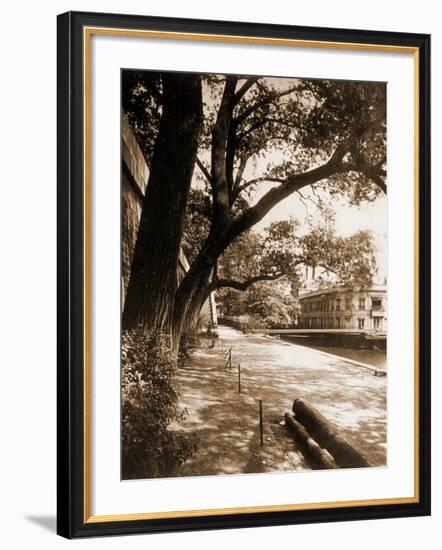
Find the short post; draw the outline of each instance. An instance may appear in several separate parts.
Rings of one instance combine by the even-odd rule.
[[[260,442],[262,448],[263,446],[263,404],[261,398],[259,401],[259,415],[260,435]]]
[[[242,365],[238,364],[238,393],[241,394],[241,366]]]
[[[226,352],[225,357],[226,362],[225,365],[226,369],[229,365],[230,371],[231,369],[231,352],[232,348],[230,347],[228,351]]]

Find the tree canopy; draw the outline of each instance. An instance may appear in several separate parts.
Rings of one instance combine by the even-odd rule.
[[[353,205],[374,200],[386,190],[386,85],[382,83],[223,75],[192,75],[193,80],[200,79],[202,94],[202,122],[190,133],[188,127],[175,124],[176,136],[198,136],[198,142],[193,179],[199,183],[201,211],[195,211],[192,222],[197,230],[186,236],[182,225],[181,241],[191,260],[190,269],[177,288],[173,299],[174,323],[178,334],[182,329],[188,316],[193,317],[216,278],[220,279],[219,260],[238,239],[253,239],[249,232],[274,207],[292,194],[301,194],[305,187],[334,196],[344,197]],[[147,159],[152,158],[153,143],[157,149],[165,103],[170,105],[171,99],[164,87],[165,73],[123,71],[123,107]],[[340,272],[361,267],[366,257],[356,258],[345,257],[344,250],[360,249],[368,243],[367,235],[354,235],[351,248],[347,242],[335,237],[330,250],[340,250]],[[310,234],[309,247],[310,261],[315,260],[319,242],[327,258],[323,240],[331,237],[323,228],[316,236]],[[261,258],[259,268],[269,267],[266,263],[271,259],[275,265],[283,260],[274,245],[273,252]],[[156,211],[168,208],[166,197],[157,196]],[[286,238],[282,226],[271,229],[279,232],[279,239]],[[276,234],[264,237],[268,243],[277,241]],[[170,175],[168,185],[172,191],[174,175]],[[183,156],[183,164],[189,174],[189,164]],[[207,219],[201,226],[198,220]],[[171,163],[174,158],[170,149]]]

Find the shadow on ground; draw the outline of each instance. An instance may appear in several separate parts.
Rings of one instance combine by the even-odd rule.
[[[219,327],[224,349],[219,346],[200,350],[179,371],[178,377],[181,406],[187,408],[188,415],[180,427],[186,431],[197,434],[199,441],[199,449],[195,456],[186,462],[178,472],[178,476],[225,474],[311,469],[281,423],[285,411],[290,410],[294,399],[300,397],[310,402],[341,430],[342,435],[351,439],[374,465],[383,466],[386,462],[386,378],[373,376],[372,372],[340,359],[325,355],[308,348],[257,335],[244,335],[230,328]],[[258,399],[264,402],[264,447],[260,445]],[[224,366],[224,350],[232,347],[232,370]],[[241,364],[241,394],[238,393],[237,364]]]

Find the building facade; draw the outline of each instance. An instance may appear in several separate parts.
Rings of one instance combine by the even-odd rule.
[[[306,293],[299,296],[300,309],[298,323],[298,328],[325,329],[357,329],[363,331],[386,331],[387,325],[387,286],[375,285],[369,288],[358,289],[345,287],[333,287]]]

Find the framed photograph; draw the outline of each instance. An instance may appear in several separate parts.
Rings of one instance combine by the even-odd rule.
[[[67,538],[426,515],[430,514],[430,43],[429,35],[73,12],[58,16],[58,533]]]

